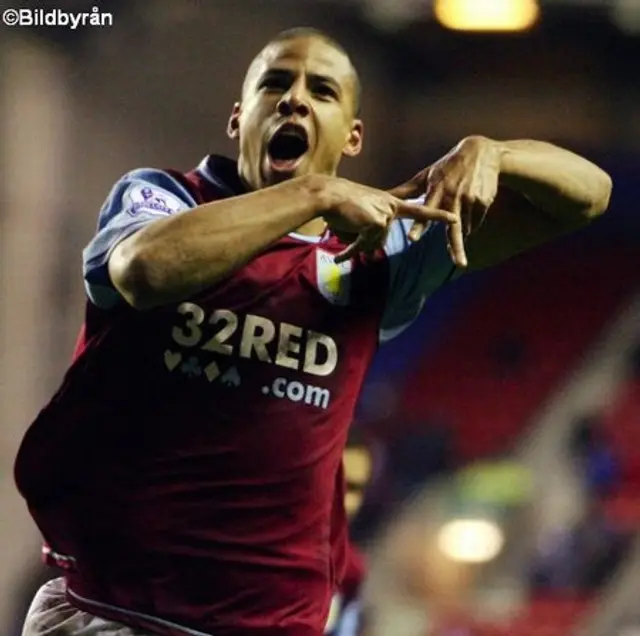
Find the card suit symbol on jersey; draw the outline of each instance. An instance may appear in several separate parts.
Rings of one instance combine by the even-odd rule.
[[[233,388],[239,387],[241,383],[241,379],[236,367],[232,367],[227,370],[220,380],[225,386]]]
[[[164,353],[164,359],[165,365],[169,371],[175,370],[182,361],[182,354],[178,352],[174,352],[170,350],[166,350]]]
[[[214,361],[207,365],[204,369],[205,374],[209,382],[212,382],[217,379],[220,374],[220,371],[217,363]]]
[[[197,358],[191,355],[180,367],[181,372],[189,377],[196,377],[202,375],[202,369]]]

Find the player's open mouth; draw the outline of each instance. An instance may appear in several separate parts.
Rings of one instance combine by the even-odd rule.
[[[309,148],[309,144],[308,135],[305,129],[299,125],[287,123],[280,127],[271,138],[267,147],[267,151],[270,167],[274,170],[280,172],[292,172],[298,167]]]

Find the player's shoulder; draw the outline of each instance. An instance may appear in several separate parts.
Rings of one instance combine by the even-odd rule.
[[[246,193],[246,187],[239,176],[236,161],[220,155],[206,155],[197,166],[186,172],[177,169],[145,167],[133,169],[122,175],[114,184],[107,199],[106,204],[115,199],[116,201],[126,195],[133,196],[140,204],[140,200],[149,201],[155,193],[177,206],[190,207],[217,199]]]
[[[162,215],[170,214],[194,207],[197,203],[185,179],[180,177],[181,173],[172,170],[149,167],[138,167],[127,172],[118,177],[112,186],[100,209],[98,226],[102,228],[115,216],[122,212],[134,217],[141,212]]]
[[[188,202],[192,201],[193,197],[185,181],[186,177],[177,170],[148,167],[139,167],[126,172],[116,180],[111,189],[110,195],[138,192],[148,195],[155,190],[171,194]]]

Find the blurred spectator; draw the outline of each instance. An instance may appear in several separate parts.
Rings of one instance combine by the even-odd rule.
[[[584,517],[569,532],[560,532],[548,537],[539,548],[534,564],[532,576],[532,584],[535,589],[572,593],[594,592],[602,588],[614,573],[621,561],[630,543],[630,538],[609,522],[602,509],[602,501],[596,497],[589,501]]]
[[[589,494],[596,497],[602,497],[610,495],[619,484],[620,476],[620,466],[610,441],[604,431],[604,427],[598,414],[590,414],[580,418],[573,429],[574,433],[570,441],[570,455],[583,477],[583,482]]]
[[[608,519],[604,509],[604,501],[616,490],[620,477],[620,467],[612,447],[606,435],[599,414],[590,414],[580,418],[576,423],[569,444],[569,456],[582,476],[582,482],[587,494],[587,506],[583,517],[570,531],[560,531],[547,537],[539,548],[533,571],[533,585],[538,588],[578,592],[593,591],[604,585],[620,563],[629,542],[628,537]]]
[[[596,496],[588,502],[587,513],[575,532],[575,547],[578,557],[576,565],[577,571],[577,580],[579,589],[587,591],[596,591],[606,584],[619,565],[630,543],[628,536],[609,520],[603,508],[603,502],[601,498]]]

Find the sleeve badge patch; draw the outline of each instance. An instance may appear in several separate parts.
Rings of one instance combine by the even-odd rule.
[[[127,192],[125,196],[125,203],[124,207],[131,216],[135,216],[143,212],[148,214],[167,215],[186,209],[187,206],[175,196],[164,190],[159,188],[154,188],[144,185],[133,185]]]

